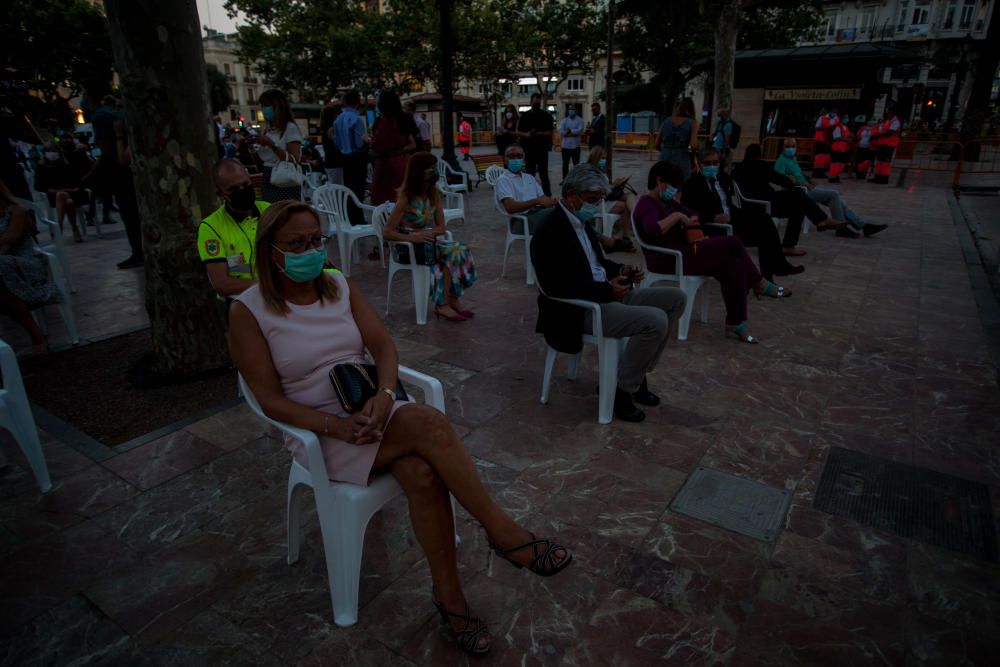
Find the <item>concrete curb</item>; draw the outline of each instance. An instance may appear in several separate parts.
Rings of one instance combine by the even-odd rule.
[[[948,197],[948,204],[959,239],[982,324],[986,333],[996,374],[996,383],[1000,388],[1000,275],[997,271],[997,259],[996,246],[988,236],[983,233],[982,228],[969,209],[961,204],[961,198],[957,193],[951,193]]]

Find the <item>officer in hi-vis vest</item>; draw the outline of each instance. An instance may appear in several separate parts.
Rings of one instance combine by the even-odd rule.
[[[830,148],[833,127],[839,123],[839,116],[835,109],[823,114],[815,122],[814,141],[813,179],[825,178],[831,163]]]

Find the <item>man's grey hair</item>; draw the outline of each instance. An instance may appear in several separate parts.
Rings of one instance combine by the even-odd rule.
[[[583,163],[575,166],[570,170],[562,183],[562,194],[565,195],[570,192],[580,194],[590,192],[599,192],[606,195],[610,190],[610,186],[604,173],[597,167],[588,163]]]

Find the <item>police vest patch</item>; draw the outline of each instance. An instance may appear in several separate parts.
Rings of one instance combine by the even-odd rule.
[[[215,239],[209,239],[205,241],[205,247],[206,253],[210,256],[217,256],[221,250],[219,241]]]

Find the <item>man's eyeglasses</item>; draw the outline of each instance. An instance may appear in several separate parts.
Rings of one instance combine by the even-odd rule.
[[[285,242],[277,242],[287,246],[290,251],[294,253],[299,253],[309,249],[317,248],[326,243],[331,237],[328,235],[321,235],[306,239],[300,238]]]

